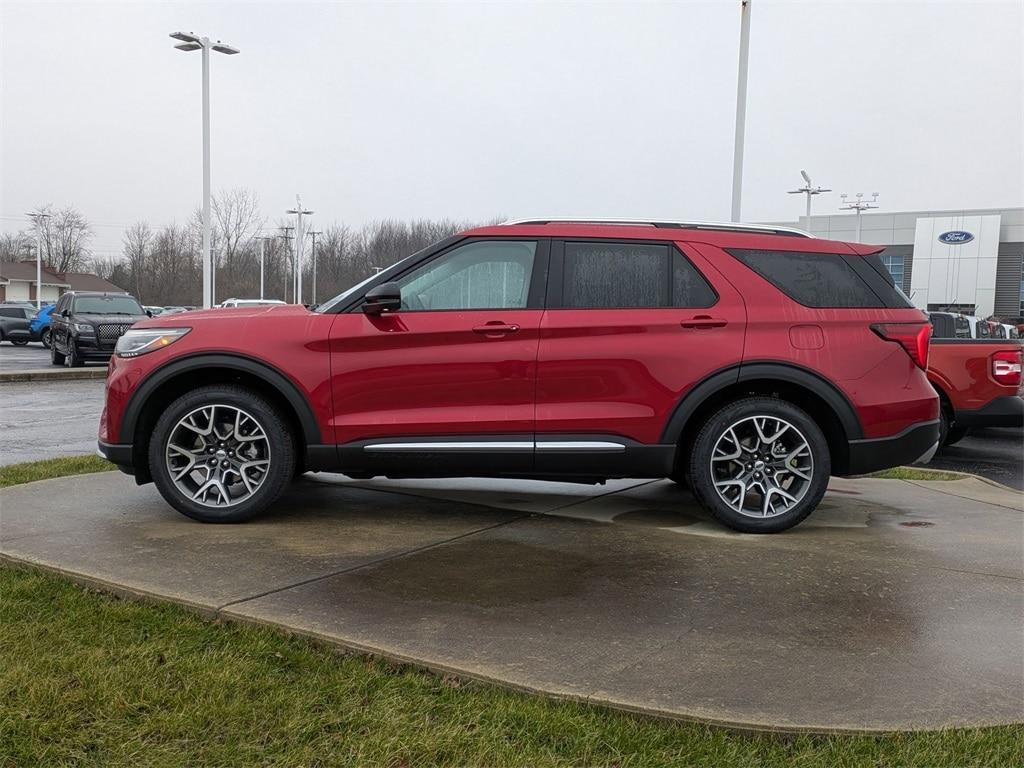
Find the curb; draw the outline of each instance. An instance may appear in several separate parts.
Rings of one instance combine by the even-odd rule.
[[[96,367],[94,368],[66,369],[48,370],[44,369],[19,371],[0,371],[0,383],[11,383],[41,381],[79,380],[98,380],[107,378],[107,367]]]

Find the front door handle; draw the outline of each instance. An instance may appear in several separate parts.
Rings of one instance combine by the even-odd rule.
[[[499,321],[490,321],[484,325],[475,327],[472,329],[474,333],[491,337],[498,337],[517,332],[521,327],[516,324],[509,324]]]
[[[712,317],[708,315],[699,315],[687,320],[680,321],[680,325],[684,328],[697,329],[705,329],[725,327],[728,322],[724,319]]]

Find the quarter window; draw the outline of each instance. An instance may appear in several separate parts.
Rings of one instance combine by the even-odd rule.
[[[457,247],[397,280],[401,290],[401,306],[403,310],[435,310],[506,309],[526,308],[537,247],[537,241],[511,241],[480,241]]]
[[[710,285],[689,261],[670,244],[599,242],[568,242],[564,243],[562,306],[568,308],[633,308],[708,307],[715,303],[717,297]]]
[[[816,308],[877,308],[885,306],[881,299],[839,254],[735,249],[725,249],[732,255],[791,298],[803,305]],[[906,307],[906,299],[901,301]]]

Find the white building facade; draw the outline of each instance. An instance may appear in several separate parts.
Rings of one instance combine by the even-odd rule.
[[[981,317],[995,316],[1006,319],[1024,316],[1024,208],[1016,208],[870,213],[861,214],[861,242],[886,246],[882,258],[897,282],[918,308],[934,311],[961,311]],[[808,230],[817,237],[852,242],[856,240],[856,214],[811,216],[810,225],[805,217],[789,224]]]

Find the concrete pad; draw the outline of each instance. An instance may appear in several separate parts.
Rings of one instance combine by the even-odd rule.
[[[0,553],[217,611],[223,617],[273,624],[356,648],[541,692],[576,697],[655,714],[765,729],[878,731],[1024,722],[1024,529],[1009,496],[974,501],[979,490],[964,485],[957,494],[900,481],[836,480],[812,522],[783,535],[753,536],[727,532],[698,510],[687,492],[670,483],[632,481],[610,488],[469,480],[453,484],[452,496],[476,502],[444,501],[438,480],[375,484],[400,491],[371,490],[345,478],[300,482],[271,515],[244,526],[202,526],[168,509],[151,486],[138,488],[120,474],[55,480],[0,491]],[[54,498],[88,499],[69,514]],[[526,508],[551,511],[523,517]]]
[[[325,485],[298,481],[271,513],[251,523],[236,525],[205,525],[186,518],[165,504],[152,485],[140,487],[121,473],[102,473],[12,487],[0,493],[0,553],[214,611],[231,602],[430,546],[516,518],[517,514],[424,499],[410,506],[408,497],[349,488],[342,497]]]

